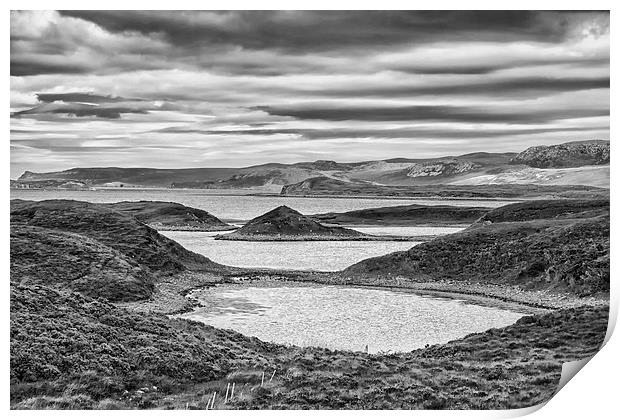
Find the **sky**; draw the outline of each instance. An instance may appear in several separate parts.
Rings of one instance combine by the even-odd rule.
[[[519,152],[531,146],[589,139],[609,139],[610,34],[608,12],[461,11],[11,11],[10,108],[11,178],[16,178],[26,170],[37,172],[101,166],[176,168],[203,167],[240,167],[270,162],[289,163],[322,159],[346,162],[402,157],[427,158],[476,152]]]

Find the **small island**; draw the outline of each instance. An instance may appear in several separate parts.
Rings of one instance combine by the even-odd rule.
[[[380,236],[367,234],[351,229],[335,226],[326,226],[312,219],[287,206],[282,205],[260,216],[253,219],[234,232],[215,236],[215,240],[262,241],[367,241],[413,240],[417,241],[430,239],[429,237],[395,236]]]
[[[442,227],[467,226],[475,221],[492,209],[488,207],[437,205],[428,205],[415,204],[407,205],[362,209],[339,213],[334,212],[310,215],[311,218],[318,222],[335,225],[376,226],[423,226]]]

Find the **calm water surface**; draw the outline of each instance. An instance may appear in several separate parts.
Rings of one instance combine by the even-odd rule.
[[[508,201],[492,200],[478,200],[386,199],[330,198],[284,197],[272,196],[232,195],[213,190],[165,190],[147,189],[143,190],[133,189],[106,189],[90,191],[36,190],[11,190],[11,199],[17,198],[31,200],[60,199],[58,198],[97,202],[138,201],[143,200],[177,202],[188,206],[202,209],[226,221],[247,221],[281,205],[286,205],[304,214],[310,214],[332,212],[342,212],[367,208],[414,204],[422,204],[431,205],[448,204],[458,206],[473,206],[496,207],[512,203]]]
[[[161,231],[160,233],[174,240],[187,249],[206,256],[216,262],[227,265],[250,268],[266,268],[332,271],[340,270],[364,259],[397,251],[407,250],[420,242],[410,241],[332,241],[280,242],[261,242],[214,240],[215,232],[201,232]],[[420,229],[425,233],[415,233],[418,228],[390,228],[373,228],[358,229],[365,232],[376,234],[401,234],[406,235],[427,234],[431,228],[426,228]],[[454,228],[432,228],[438,230],[454,230]]]
[[[192,292],[192,296],[206,306],[180,316],[220,328],[229,328],[248,336],[255,336],[265,341],[303,346],[317,346],[333,349],[362,351],[367,344],[371,353],[384,352],[409,351],[430,344],[444,343],[475,332],[509,325],[526,314],[473,304],[464,301],[385,290],[317,285],[313,286],[271,287],[221,286]]]

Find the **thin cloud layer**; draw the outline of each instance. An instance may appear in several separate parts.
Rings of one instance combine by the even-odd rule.
[[[480,151],[519,151],[532,145],[593,138],[609,139],[609,13],[603,12],[472,11],[213,11],[15,11],[11,13],[11,147],[12,177],[26,170],[56,170],[74,166],[143,166],[166,167],[241,166],[275,161],[288,162],[317,159],[348,161],[400,157],[424,157]]]

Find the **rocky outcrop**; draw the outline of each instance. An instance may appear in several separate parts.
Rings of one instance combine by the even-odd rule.
[[[408,171],[407,176],[412,178],[423,177],[433,177],[454,175],[468,172],[481,167],[473,162],[456,160],[447,160],[445,161],[435,161],[413,164]]]
[[[602,165],[609,164],[610,160],[610,142],[601,140],[571,142],[562,144],[547,146],[539,146],[531,147],[515,156],[510,162],[514,164],[524,164],[532,167],[541,168],[554,168],[577,167],[589,165]]]

